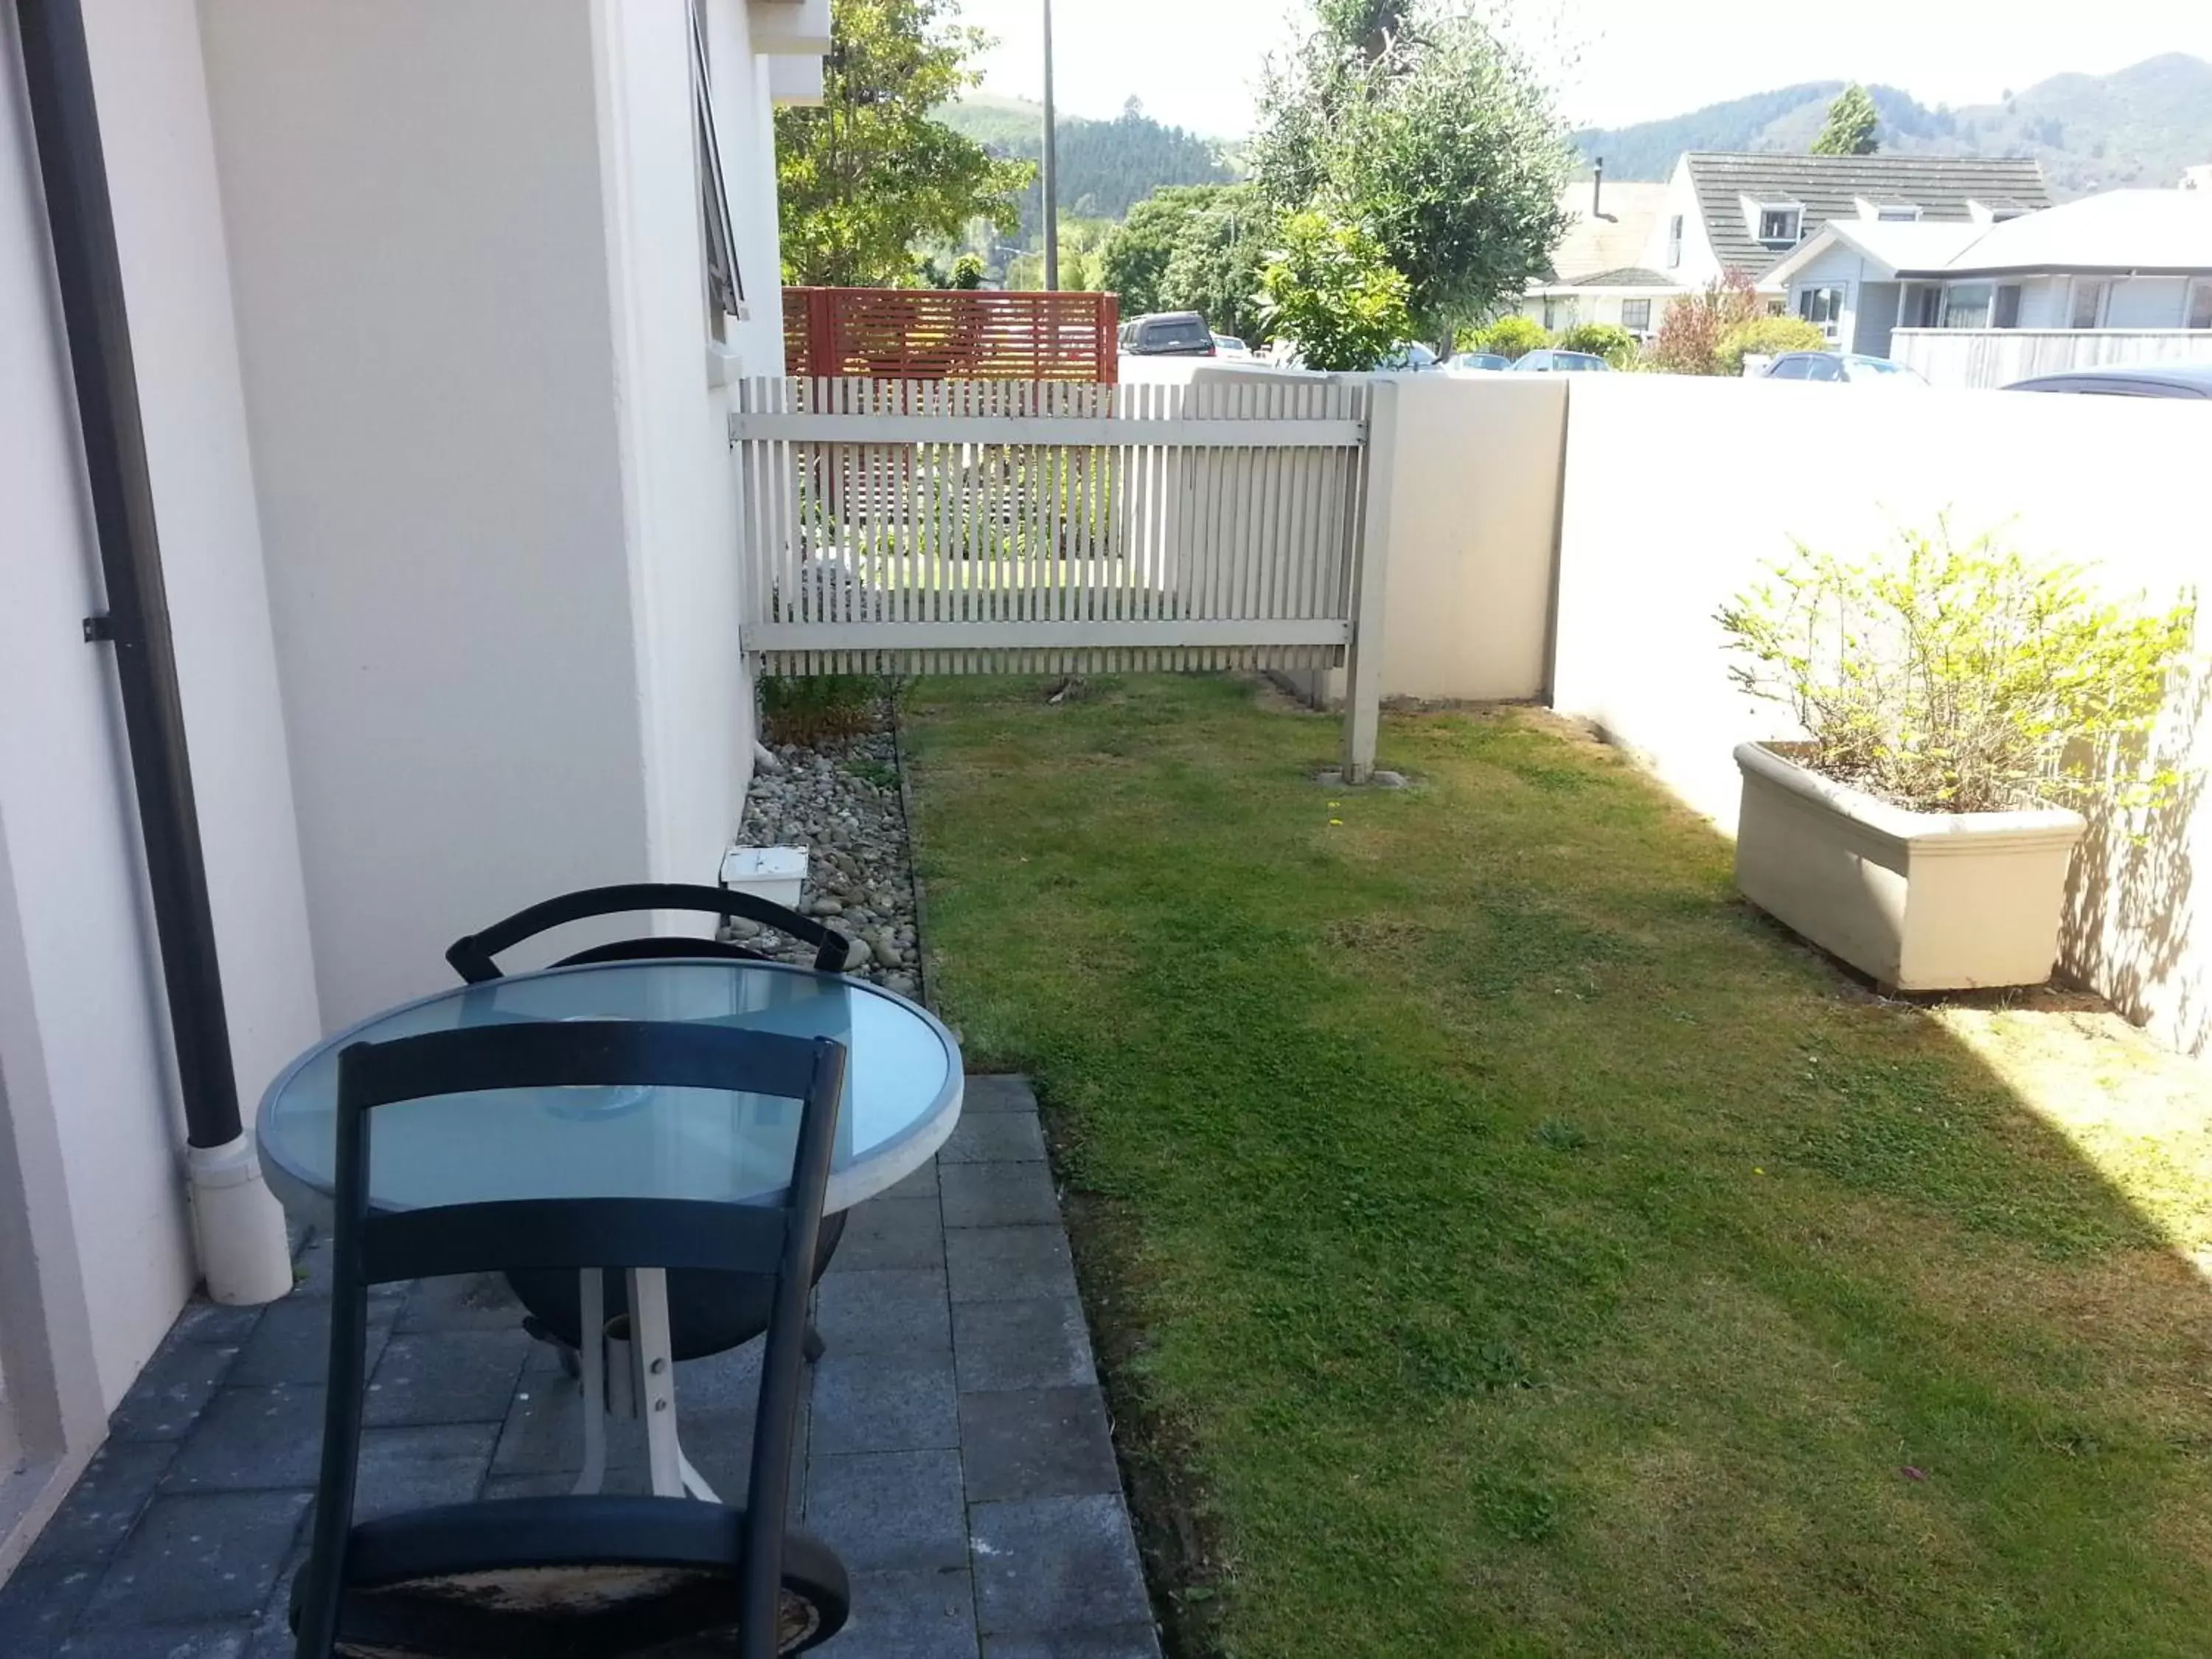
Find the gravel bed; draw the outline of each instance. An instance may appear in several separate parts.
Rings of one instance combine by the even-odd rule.
[[[746,847],[792,846],[809,850],[809,868],[800,908],[855,939],[853,971],[902,995],[915,996],[919,988],[916,915],[908,835],[898,787],[896,744],[886,730],[821,750],[787,744],[775,750],[781,770],[756,767],[738,842]],[[742,918],[730,924],[730,935],[785,961],[811,963],[815,947]]]

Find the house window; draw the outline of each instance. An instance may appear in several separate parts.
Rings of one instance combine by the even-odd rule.
[[[1668,247],[1667,264],[1668,270],[1678,269],[1682,262],[1683,244],[1685,228],[1685,216],[1680,215],[1674,215],[1671,219]]]
[[[1792,246],[1798,240],[1802,219],[1802,208],[1794,204],[1760,205],[1759,211],[1758,240],[1765,245],[1783,246]]]
[[[2103,279],[2076,279],[2073,284],[2069,325],[2076,330],[2094,329],[2103,325],[2111,289],[2110,281]]]
[[[1800,289],[1797,296],[1797,313],[1802,319],[1820,326],[1831,339],[1837,337],[1844,308],[1844,291],[1839,285]]]
[[[2212,278],[2195,281],[2190,286],[2185,315],[2185,326],[2191,329],[2212,329]]]
[[[1916,222],[1922,217],[1922,210],[1917,204],[1894,204],[1879,206],[1875,218],[1880,222]]]
[[[720,337],[722,318],[745,316],[744,297],[736,256],[734,235],[715,130],[702,15],[697,0],[694,0],[690,11],[694,119],[704,241],[707,294],[711,332]]]
[[[2021,304],[2022,290],[2019,284],[2002,284],[1996,289],[1992,327],[2008,329],[2018,328]]]
[[[1547,331],[1555,332],[1573,326],[1577,319],[1577,302],[1573,297],[1547,295],[1544,297],[1542,323]]]
[[[1986,283],[1956,284],[1947,291],[1942,326],[1948,329],[1983,329],[1990,325],[1992,301],[1992,286]]]
[[[1650,325],[1651,301],[1647,299],[1623,301],[1621,307],[1621,325],[1629,331],[1641,335],[1649,331]],[[2207,285],[2205,292],[2208,298],[2212,300],[2212,285]],[[2212,324],[2203,324],[2196,326],[2212,326]]]

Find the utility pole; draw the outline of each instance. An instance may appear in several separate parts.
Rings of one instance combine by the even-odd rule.
[[[1042,137],[1041,180],[1043,225],[1044,289],[1049,292],[1059,289],[1058,245],[1056,202],[1056,122],[1054,108],[1051,0],[1042,0],[1043,52]]]

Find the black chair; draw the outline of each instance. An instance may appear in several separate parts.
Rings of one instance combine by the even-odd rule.
[[[469,983],[481,983],[502,977],[494,957],[529,939],[571,921],[644,911],[679,910],[748,918],[817,945],[816,970],[842,973],[852,943],[846,935],[772,902],[729,890],[681,884],[635,884],[582,890],[538,903],[454,942],[446,953],[449,964]],[[726,1351],[758,1334],[767,1325],[769,1287],[764,1279],[684,1273],[667,1276],[674,1358],[689,1360]],[[532,1332],[564,1347],[564,1364],[580,1346],[580,1292],[576,1274],[515,1270],[506,1275],[511,1288],[530,1313]],[[769,960],[765,954],[733,942],[690,937],[648,936],[599,945],[561,959],[557,966],[636,960],[708,957]],[[814,1276],[825,1271],[845,1231],[846,1217],[841,1210],[824,1218]],[[620,1330],[628,1316],[627,1289],[618,1278],[606,1285],[605,1312],[610,1325]],[[819,1357],[820,1340],[809,1331],[808,1358]]]
[[[833,1552],[786,1526],[810,1274],[833,1152],[846,1050],[837,1042],[696,1024],[594,1022],[506,1024],[349,1046],[339,1059],[331,1329],[325,1424],[309,1561],[293,1595],[298,1659],[374,1655],[377,1659],[609,1659],[726,1655],[751,1659],[809,1648],[836,1632],[850,1609],[848,1577]],[[744,1509],[681,1498],[586,1496],[501,1499],[420,1510],[354,1523],[352,1514],[364,1409],[368,1287],[377,1283],[486,1270],[516,1263],[551,1269],[678,1267],[769,1275],[774,1285]],[[803,1101],[788,1198],[780,1207],[625,1197],[490,1201],[380,1214],[368,1208],[374,1110],[395,1102],[513,1088],[700,1086],[769,1094]]]

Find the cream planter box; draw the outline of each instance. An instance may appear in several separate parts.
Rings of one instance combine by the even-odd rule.
[[[2060,917],[2071,853],[2086,826],[2079,813],[2059,809],[1954,814],[1911,812],[1821,777],[1788,760],[1783,745],[1746,744],[1734,750],[1743,783],[1735,867],[1744,896],[1795,931],[1891,988],[1923,991],[2037,984],[2049,978],[2057,957]]]

